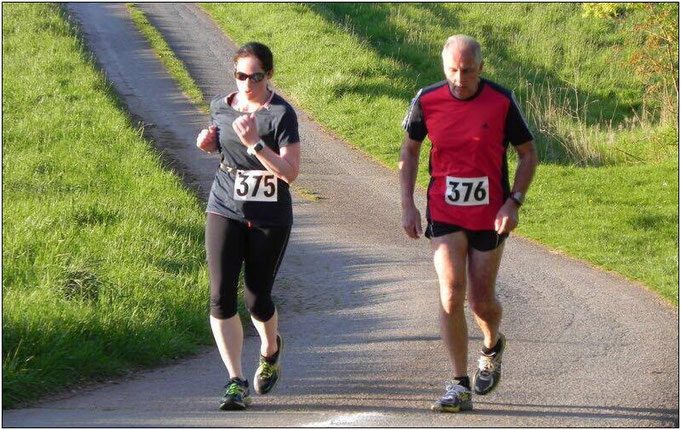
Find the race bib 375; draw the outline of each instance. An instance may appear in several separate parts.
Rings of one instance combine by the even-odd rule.
[[[273,174],[266,170],[237,170],[235,179],[234,190],[234,199],[243,201],[277,202],[278,180]]]

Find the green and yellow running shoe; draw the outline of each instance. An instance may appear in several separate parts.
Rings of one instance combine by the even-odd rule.
[[[267,394],[275,387],[281,376],[281,363],[283,348],[283,340],[280,335],[277,335],[277,342],[278,348],[274,362],[268,362],[266,358],[262,356],[260,356],[258,367],[254,377],[254,388],[256,392],[261,395]]]
[[[221,400],[220,407],[221,410],[244,410],[251,403],[251,399],[249,391],[249,386],[248,381],[236,377],[231,379],[230,379],[225,387],[225,392]]]

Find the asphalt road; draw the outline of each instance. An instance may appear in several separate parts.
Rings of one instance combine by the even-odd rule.
[[[243,412],[217,411],[217,399],[227,375],[214,349],[176,364],[106,384],[90,387],[23,409],[2,411],[4,427],[269,426],[367,426],[604,427],[678,426],[678,311],[642,287],[517,237],[509,238],[498,280],[498,293],[505,307],[502,328],[508,339],[502,383],[492,395],[474,397],[475,410],[464,414],[437,414],[428,410],[430,403],[441,395],[449,365],[437,331],[437,287],[427,240],[411,241],[401,232],[397,175],[321,129],[299,109],[303,157],[302,173],[294,186],[320,196],[317,201],[295,194],[293,232],[275,289],[286,346],[283,381],[272,395],[255,397],[253,408]],[[90,48],[132,114],[146,123],[146,130],[187,185],[205,199],[218,161],[194,149],[195,136],[208,119],[184,97],[133,25],[123,3],[71,3],[66,7],[81,27]],[[187,66],[207,98],[235,87],[230,77],[233,44],[195,4],[139,4]],[[257,362],[258,342],[252,331],[244,347],[244,369],[251,375]],[[471,372],[482,339],[469,313]],[[421,208],[426,204],[423,190],[416,196]]]

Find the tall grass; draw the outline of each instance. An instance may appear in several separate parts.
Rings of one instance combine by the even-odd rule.
[[[521,82],[518,86],[525,98],[521,98],[520,102],[528,119],[543,142],[543,159],[547,161],[567,159],[577,166],[612,166],[624,164],[658,164],[675,158],[678,153],[678,126],[668,121],[652,122],[650,116],[632,111],[631,115],[618,122],[607,112],[601,112],[601,118],[593,124],[589,116],[589,112],[593,105],[598,105],[598,100],[581,99],[576,88],[553,87],[545,81],[538,80]]]
[[[542,161],[522,212],[518,233],[648,285],[672,303],[678,302],[678,124],[659,121],[642,102],[644,87],[637,74],[626,68],[621,60],[630,54],[617,47],[623,39],[607,23],[582,17],[580,5],[518,3],[512,4],[394,3],[224,4],[201,4],[229,36],[238,43],[256,39],[270,46],[275,54],[275,84],[321,124],[386,165],[394,168],[403,134],[399,125],[413,96],[419,88],[442,79],[440,52],[447,36],[459,33],[470,34],[481,41],[485,58],[483,75],[514,90],[536,134]],[[427,185],[428,147],[421,154],[418,183]]]
[[[203,244],[204,208],[195,195],[185,190],[176,176],[162,165],[161,160],[128,117],[101,73],[95,70],[92,59],[56,4],[4,4],[3,9],[3,285],[3,407],[11,407],[66,386],[122,373],[137,367],[157,364],[196,350],[197,346],[211,342],[207,321],[207,282]]]

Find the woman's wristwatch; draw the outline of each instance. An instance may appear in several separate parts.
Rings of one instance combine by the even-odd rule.
[[[247,153],[253,156],[254,156],[264,148],[264,143],[261,139],[257,143],[247,149]]]

